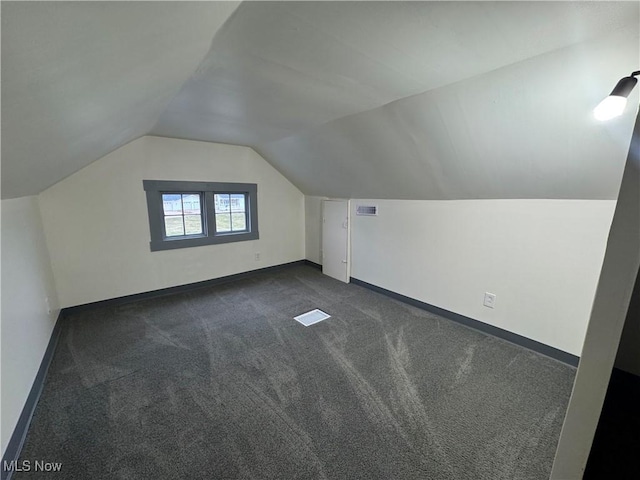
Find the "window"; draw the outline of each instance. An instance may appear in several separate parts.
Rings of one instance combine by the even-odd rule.
[[[162,193],[165,235],[167,237],[175,237],[191,235],[199,235],[204,234],[202,218],[202,193],[190,193],[186,194],[174,193]]]
[[[215,209],[216,231],[221,233],[232,232],[239,232],[246,231],[247,225],[246,199],[244,194],[233,194],[223,193],[225,194],[215,193],[214,198]]]
[[[143,180],[143,185],[146,192],[151,242],[150,247],[152,251],[258,239],[257,192],[257,184],[177,181]]]

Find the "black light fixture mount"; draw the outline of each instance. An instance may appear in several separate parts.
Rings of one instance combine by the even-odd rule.
[[[630,76],[625,77],[619,80],[609,96],[604,99],[594,110],[594,115],[597,120],[605,121],[614,118],[622,114],[626,105],[627,98],[639,80],[635,77],[640,76],[640,70],[632,72]]]

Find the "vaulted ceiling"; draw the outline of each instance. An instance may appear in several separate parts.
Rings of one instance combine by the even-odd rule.
[[[640,67],[640,12],[638,2],[255,2],[243,3],[193,2],[2,2],[2,198],[35,194],[134,138],[147,134],[252,146],[305,193],[341,197],[437,199],[484,198],[616,198],[636,108],[608,125],[594,121],[591,110],[619,78]],[[638,106],[638,88],[629,101]]]
[[[239,3],[211,2],[3,2],[1,3],[2,31],[2,198],[8,198],[36,194],[117,148],[149,132],[171,100],[196,70],[209,49],[215,33],[237,7]]]

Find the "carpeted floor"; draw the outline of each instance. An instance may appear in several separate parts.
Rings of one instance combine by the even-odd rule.
[[[354,285],[344,285],[307,266],[296,266],[185,294],[114,307],[101,307],[67,317],[55,356],[20,459],[62,462],[62,472],[45,478],[86,479],[480,479],[547,479],[575,373],[571,367]],[[308,328],[291,318],[318,307],[333,317]],[[15,479],[38,478],[34,473],[16,473]]]

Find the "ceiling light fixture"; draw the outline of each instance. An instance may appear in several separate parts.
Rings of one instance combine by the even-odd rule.
[[[627,98],[638,81],[635,77],[640,75],[640,71],[635,71],[629,76],[621,79],[614,88],[610,95],[600,102],[593,112],[596,119],[602,121],[606,121],[621,115],[623,112],[627,102]]]

